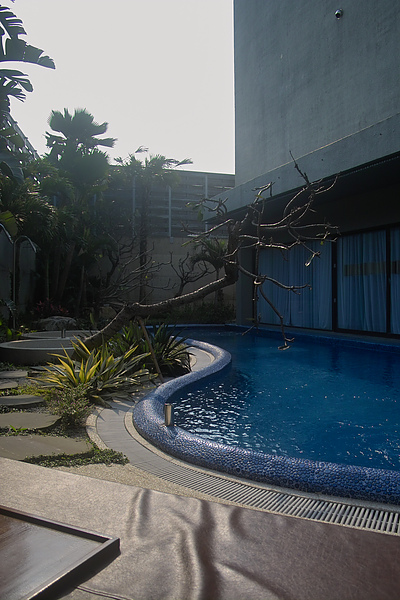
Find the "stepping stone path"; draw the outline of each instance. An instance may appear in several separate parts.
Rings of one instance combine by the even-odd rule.
[[[6,406],[10,408],[23,408],[32,407],[40,405],[44,403],[44,399],[40,396],[25,394],[20,395],[6,396],[0,396],[0,406]]]
[[[3,429],[9,428],[33,430],[38,429],[42,430],[51,427],[60,420],[60,417],[47,412],[12,412],[4,414],[0,414],[0,428]]]
[[[0,456],[11,459],[18,460],[23,460],[29,457],[43,455],[51,456],[64,453],[68,455],[84,453],[88,452],[93,448],[89,442],[58,436],[47,436],[31,434],[30,435],[0,436]]]
[[[24,460],[25,458],[42,455],[50,456],[60,454],[70,455],[84,453],[92,451],[92,445],[88,441],[52,435],[27,434],[29,435],[12,435],[0,436],[0,456],[6,458],[17,460]],[[0,415],[0,428],[8,428],[36,430],[44,429],[54,425],[60,417],[44,412],[11,412]],[[44,399],[40,396],[23,394],[19,395],[0,396],[0,406],[5,406],[9,408],[24,408],[36,406],[44,403]],[[28,377],[28,371],[20,370],[16,371],[0,371],[0,389],[15,389],[22,383],[17,381]]]
[[[11,381],[3,380],[5,381],[0,381],[0,390],[14,389],[18,387],[19,386],[18,382],[9,380]]]
[[[15,389],[21,384],[14,380],[23,379],[28,378],[28,372],[23,370],[18,370],[16,371],[0,371],[0,390]]]
[[[27,378],[28,376],[28,371],[21,370],[18,370],[14,371],[0,371],[0,379],[14,379]]]

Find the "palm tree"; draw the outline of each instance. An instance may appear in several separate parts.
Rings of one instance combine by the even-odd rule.
[[[176,182],[179,177],[178,173],[173,169],[183,165],[192,164],[192,160],[188,158],[180,160],[168,158],[160,154],[150,155],[142,161],[134,156],[141,153],[148,152],[148,149],[141,146],[125,160],[118,158],[116,160],[126,177],[132,184],[136,208],[136,231],[139,242],[139,268],[140,272],[139,285],[139,302],[143,302],[146,297],[147,268],[150,260],[148,248],[149,222],[148,223],[152,189],[154,185],[162,183],[162,184],[171,186]]]
[[[63,112],[53,110],[48,120],[49,127],[54,131],[62,134],[61,136],[46,132],[47,146],[51,149],[49,155],[51,161],[56,162],[67,153],[77,153],[81,155],[90,155],[98,146],[113,147],[115,143],[116,139],[112,138],[100,138],[96,136],[102,135],[107,131],[108,123],[106,122],[99,124],[94,121],[94,117],[85,109],[75,109],[74,114],[70,114],[65,107]]]
[[[22,101],[25,99],[25,92],[33,92],[33,87],[27,76],[19,70],[3,68],[0,71],[0,170],[8,176],[23,180],[23,174],[20,163],[22,156],[22,150],[24,146],[24,141],[16,129],[10,116],[10,96]],[[49,68],[55,69],[54,60],[43,54],[42,50],[28,44],[18,36],[27,35],[20,19],[6,7],[0,6],[0,62],[18,62],[34,64]]]

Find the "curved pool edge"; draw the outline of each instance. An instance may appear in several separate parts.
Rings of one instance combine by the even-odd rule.
[[[201,369],[169,381],[151,392],[133,408],[133,422],[140,435],[152,444],[173,457],[194,465],[257,482],[309,493],[315,493],[338,497],[400,505],[400,473],[395,471],[322,462],[266,454],[239,447],[223,445],[190,433],[177,426],[164,426],[164,403],[169,402],[175,392],[206,378],[214,376],[229,365],[231,361],[230,354],[219,347],[195,340],[187,340],[188,344],[212,355],[214,360],[211,364]]]

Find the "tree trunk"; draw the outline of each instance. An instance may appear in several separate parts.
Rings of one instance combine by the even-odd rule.
[[[237,280],[238,274],[237,268],[230,268],[225,276],[216,281],[212,282],[193,292],[188,293],[181,296],[172,298],[156,303],[148,305],[137,303],[132,303],[125,306],[107,326],[97,333],[85,339],[84,344],[91,350],[97,347],[114,336],[125,325],[132,319],[137,316],[144,317],[154,316],[177,307],[185,305],[201,299],[212,293],[234,284]]]
[[[53,261],[52,270],[51,284],[49,294],[45,297],[49,299],[51,298],[55,298],[57,293],[59,281],[60,272],[61,256],[61,248],[60,244],[57,244],[55,250]]]
[[[70,271],[70,269],[76,245],[73,241],[70,246],[66,257],[62,274],[59,283],[56,296],[57,300],[61,301],[63,296]]]

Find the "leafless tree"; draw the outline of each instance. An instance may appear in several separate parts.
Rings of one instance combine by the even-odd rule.
[[[214,225],[206,232],[193,237],[193,242],[197,244],[207,238],[217,237],[221,230],[226,236],[226,253],[223,260],[224,264],[221,276],[216,280],[199,287],[194,291],[149,304],[142,302],[126,302],[114,319],[102,330],[86,339],[85,343],[90,349],[97,346],[114,335],[130,320],[137,317],[151,317],[202,299],[208,295],[236,283],[240,273],[251,279],[257,292],[268,302],[280,319],[283,338],[283,348],[288,347],[289,340],[285,334],[282,316],[263,290],[263,286],[267,281],[285,289],[290,293],[298,293],[304,285],[285,285],[269,276],[258,272],[258,255],[262,249],[273,248],[288,251],[296,246],[303,246],[309,253],[308,265],[321,253],[311,249],[311,240],[334,241],[338,229],[327,222],[318,220],[314,208],[315,200],[318,196],[327,192],[332,186],[326,187],[321,181],[311,182],[305,173],[300,170],[295,160],[294,164],[305,184],[284,207],[278,220],[272,222],[268,221],[269,205],[272,199],[271,191],[274,184],[270,183],[255,190],[255,200],[244,211],[240,218],[234,218],[229,215],[225,200],[220,199],[214,200],[206,199],[197,205],[199,210],[208,210],[212,213]],[[247,270],[241,263],[241,250],[252,249],[256,253],[255,272]]]
[[[181,297],[185,288],[190,284],[196,283],[205,277],[211,272],[207,265],[204,261],[200,261],[194,264],[192,255],[188,252],[184,258],[180,258],[176,267],[173,263],[173,257],[171,252],[170,257],[170,265],[179,281],[177,292],[174,295],[174,297]]]

